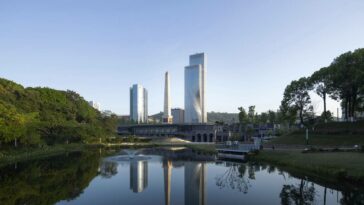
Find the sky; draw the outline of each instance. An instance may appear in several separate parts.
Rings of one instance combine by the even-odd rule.
[[[0,77],[10,79],[27,87],[41,86],[64,90],[68,89],[78,92],[87,100],[92,100],[100,103],[102,109],[111,110],[118,114],[129,114],[129,87],[137,82],[142,85],[149,91],[149,115],[163,110],[164,72],[170,71],[172,107],[184,107],[184,67],[188,65],[188,56],[203,51],[207,56],[206,96],[207,110],[218,112],[238,112],[237,107],[255,105],[258,112],[278,109],[286,86],[292,81],[304,76],[308,76],[320,68],[329,65],[335,57],[345,52],[364,47],[364,0],[345,0],[263,0],[259,1],[243,0],[152,0],[42,0],[0,0]],[[320,114],[323,106],[320,98],[312,93],[312,100],[315,110]],[[327,108],[336,114],[339,103],[329,99]]]

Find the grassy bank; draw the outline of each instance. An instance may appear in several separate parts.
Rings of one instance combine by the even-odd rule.
[[[354,152],[330,152],[320,153],[322,152],[314,153],[303,153],[299,151],[279,151],[262,151],[257,155],[253,157],[254,160],[267,162],[271,163],[291,169],[295,169],[308,174],[315,177],[327,178],[332,177],[336,179],[344,179],[353,182],[357,183],[364,184],[364,153]]]
[[[84,150],[86,146],[87,145],[77,144],[65,144],[63,145],[47,146],[39,148],[22,148],[5,150],[1,150],[0,153],[0,166],[12,163],[29,160],[33,159],[44,158],[61,154],[69,152],[80,151]]]
[[[158,143],[144,142],[136,142],[130,143],[106,143],[84,144],[68,144],[51,146],[28,148],[21,148],[15,149],[11,148],[4,150],[0,150],[0,166],[12,163],[29,160],[49,157],[70,152],[79,151],[83,151],[88,148],[96,147],[113,148],[133,148],[137,149],[140,148],[157,147],[182,146],[190,148],[196,151],[203,152],[209,154],[215,154],[216,152],[215,145],[203,144],[199,145],[195,144],[181,143],[168,143],[162,142]]]
[[[217,153],[215,144],[189,144],[185,146],[193,150],[201,152],[208,154],[215,154]]]
[[[319,134],[309,133],[309,143],[310,145],[323,146],[347,146],[360,145],[364,145],[364,135],[339,134]],[[294,134],[283,135],[271,140],[268,144],[287,144],[287,145],[291,144],[298,145],[302,144],[302,145],[306,144],[306,140],[305,133],[292,133]]]

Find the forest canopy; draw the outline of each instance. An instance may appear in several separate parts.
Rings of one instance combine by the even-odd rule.
[[[117,120],[116,116],[107,117],[102,116],[100,112],[89,105],[85,99],[75,92],[70,90],[64,91],[47,88],[35,87],[37,88],[24,88],[23,86],[8,80],[0,78],[0,143],[3,145],[11,144],[23,146],[38,145],[46,144],[49,145],[63,143],[82,142],[86,142],[111,135],[116,131]]]

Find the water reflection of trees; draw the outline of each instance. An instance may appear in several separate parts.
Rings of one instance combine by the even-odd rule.
[[[354,192],[352,191],[343,191],[342,193],[342,197],[340,201],[341,204],[344,205],[360,205],[364,204],[364,192],[359,190],[358,190]]]
[[[313,204],[315,197],[315,191],[314,184],[303,179],[301,179],[300,183],[296,185],[283,185],[280,195],[281,200],[281,204],[286,205],[296,204],[297,205],[306,205]]]
[[[117,167],[118,165],[118,163],[112,161],[108,161],[106,160],[102,162],[100,166],[100,175],[104,178],[110,178],[118,173]]]
[[[229,188],[235,190],[237,190],[244,193],[247,193],[250,186],[251,186],[249,180],[255,178],[254,173],[254,169],[248,165],[248,169],[249,176],[248,180],[245,176],[245,175],[247,168],[246,164],[240,164],[228,163],[226,164],[228,168],[223,174],[216,176],[216,185],[220,188]]]
[[[61,200],[71,200],[79,196],[89,183],[98,173],[97,169],[99,164],[97,155],[90,153],[74,153],[67,156],[59,156],[44,160],[32,161],[25,163],[20,163],[15,166],[13,165],[0,168],[0,204],[17,204],[38,205],[53,204]]]

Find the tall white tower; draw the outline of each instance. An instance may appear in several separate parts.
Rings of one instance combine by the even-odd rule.
[[[171,106],[170,91],[170,87],[169,74],[167,71],[165,74],[165,82],[164,99],[164,109],[163,120],[162,118],[163,123],[170,124],[172,123]]]
[[[206,89],[205,91],[206,77],[206,57],[204,53],[200,53],[189,56],[189,66],[185,66],[185,123],[207,123],[207,115],[205,105],[206,104],[205,97]]]

